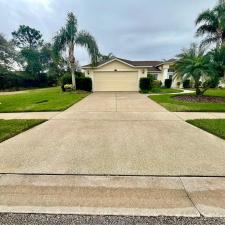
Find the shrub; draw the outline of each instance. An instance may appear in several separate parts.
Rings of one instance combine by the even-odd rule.
[[[61,77],[60,82],[61,82],[61,86],[62,86],[66,84],[72,84],[72,77],[70,73],[66,73]]]
[[[78,78],[84,78],[85,77],[84,73],[79,71],[75,71],[75,77]]]
[[[8,71],[5,69],[1,68],[0,71],[0,89],[4,90],[5,89],[9,89],[14,88],[16,89],[23,86],[23,79],[15,74],[14,72]]]
[[[215,77],[211,80],[210,87],[211,88],[215,88],[219,86],[220,81],[220,77],[217,76]]]
[[[140,78],[139,85],[140,90],[143,92],[148,92],[151,88],[151,84],[150,86],[151,79],[149,78]]]
[[[92,91],[92,79],[87,77],[76,77],[76,89],[80,90],[89,91],[89,92]],[[64,92],[65,90],[64,85],[68,84],[72,84],[72,78],[70,73],[65,73],[61,78],[61,87]]]
[[[64,87],[64,91],[70,90],[74,89],[73,88],[72,84],[65,84]]]
[[[183,88],[190,88],[191,87],[190,82],[190,80],[184,80],[183,83]]]
[[[48,74],[47,77],[47,82],[48,86],[56,86],[58,82],[58,80],[57,76],[56,76],[52,74]]]
[[[92,79],[88,77],[83,77],[79,78],[76,78],[76,83],[78,91],[79,90],[90,91],[88,92],[92,91]]]
[[[162,82],[159,80],[153,80],[153,82],[152,87],[159,88],[162,86]]]
[[[149,78],[149,89],[152,89],[154,85],[155,77],[153,74],[149,74],[148,73],[147,78]]]
[[[23,71],[19,72],[15,72],[9,71],[8,70],[4,68],[0,68],[0,88],[1,90],[8,89],[12,89],[17,90],[21,88],[38,87],[44,87],[48,85],[47,77],[46,73],[41,73],[39,74],[35,77],[32,76],[28,73]]]
[[[172,79],[165,79],[164,86],[167,88],[171,88],[172,84]]]

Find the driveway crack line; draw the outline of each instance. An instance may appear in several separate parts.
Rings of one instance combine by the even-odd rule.
[[[194,202],[186,189],[186,188],[181,177],[179,177],[179,179],[183,187],[187,197],[197,211],[201,217],[204,217],[197,207],[195,203]]]

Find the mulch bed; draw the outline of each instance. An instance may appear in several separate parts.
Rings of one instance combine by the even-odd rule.
[[[208,96],[202,96],[186,95],[181,95],[183,96],[178,96],[172,97],[177,100],[182,101],[197,103],[225,103],[225,97]]]

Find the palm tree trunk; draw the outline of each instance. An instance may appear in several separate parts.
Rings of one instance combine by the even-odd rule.
[[[199,79],[195,79],[195,86],[196,92],[196,96],[198,96],[202,95],[202,92],[201,92]]]
[[[76,90],[76,82],[74,69],[71,70],[72,80],[72,85],[74,90]]]
[[[72,79],[72,85],[74,90],[76,90],[76,86],[75,71],[75,64],[74,49],[74,44],[72,43],[70,43],[69,48],[69,55],[70,67]]]

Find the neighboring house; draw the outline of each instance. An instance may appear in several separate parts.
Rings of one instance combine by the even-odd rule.
[[[114,58],[107,61],[99,63],[94,67],[90,64],[82,67],[85,73],[85,76],[91,78],[93,83],[93,91],[139,91],[139,79],[143,77],[147,77],[149,74],[153,75],[156,80],[161,80],[163,86],[166,79],[175,77],[172,68],[173,63],[174,65],[175,59],[171,59],[167,61],[134,61],[118,58]],[[172,87],[180,87],[178,79],[173,79]]]

